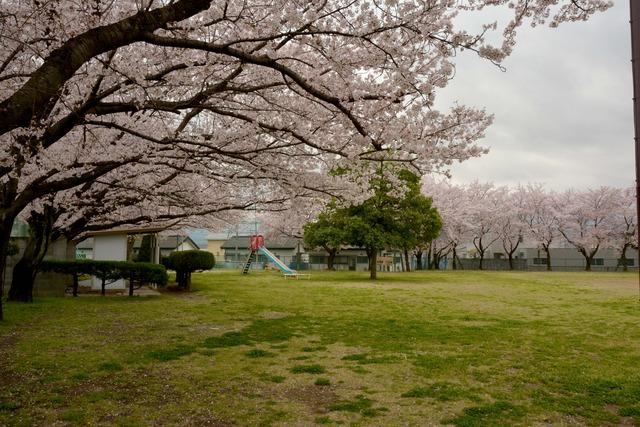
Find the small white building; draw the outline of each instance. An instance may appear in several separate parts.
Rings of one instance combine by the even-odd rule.
[[[159,263],[160,259],[160,248],[158,241],[157,233],[163,230],[162,228],[121,228],[88,233],[88,236],[92,238],[91,257],[85,256],[86,259],[100,260],[105,261],[126,261],[131,259],[132,253],[132,242],[131,236],[147,234],[154,236],[152,240],[152,262]],[[108,289],[114,289],[121,290],[126,289],[127,285],[124,280],[120,279],[108,285]],[[93,276],[91,283],[92,289],[97,290],[101,289],[101,280]],[[85,254],[89,252],[84,244],[83,249]]]

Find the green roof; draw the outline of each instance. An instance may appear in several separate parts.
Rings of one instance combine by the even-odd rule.
[[[13,224],[10,236],[12,238],[27,238],[30,236],[29,231],[29,227],[27,223],[23,221],[16,219]]]

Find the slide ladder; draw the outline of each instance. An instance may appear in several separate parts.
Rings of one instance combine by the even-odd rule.
[[[257,256],[256,251],[251,251],[244,265],[242,270],[242,274],[247,274],[251,266],[251,265]]]

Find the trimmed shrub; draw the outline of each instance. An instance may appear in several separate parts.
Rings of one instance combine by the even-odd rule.
[[[214,267],[215,263],[215,258],[210,252],[199,250],[190,250],[186,251],[178,251],[172,252],[167,259],[162,261],[166,268],[176,271],[176,277],[179,287],[188,290],[190,289],[191,281],[191,273],[195,271],[201,271],[208,270]]]
[[[41,271],[48,271],[72,275],[74,280],[74,296],[77,295],[78,276],[83,275],[90,275],[95,276],[101,280],[101,291],[104,296],[106,285],[120,279],[129,279],[129,295],[133,295],[134,282],[143,283],[154,283],[161,286],[167,285],[167,275],[165,267],[159,264],[122,261],[75,260],[71,261],[49,260],[42,262]]]

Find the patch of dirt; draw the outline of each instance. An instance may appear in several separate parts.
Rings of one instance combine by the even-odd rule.
[[[613,404],[609,404],[605,405],[605,410],[610,413],[617,415],[619,411],[620,406]]]
[[[494,321],[473,320],[464,320],[461,322],[463,326],[472,327],[487,327],[494,326],[498,323]]]
[[[288,317],[292,314],[289,313],[283,312],[269,311],[271,312],[263,312],[259,314],[259,318],[260,317],[267,320],[272,320],[284,318]]]
[[[620,426],[636,426],[635,420],[634,417],[621,417],[620,420]]]
[[[0,338],[0,377],[3,381],[0,381],[0,392],[2,392],[4,388],[9,388],[10,386],[26,382],[28,378],[13,371],[10,367],[9,361],[13,358],[10,357],[10,349],[17,343],[19,336],[17,332],[12,331]]]
[[[199,413],[192,416],[188,416],[181,420],[180,420],[179,424],[183,426],[191,426],[195,427],[199,426],[222,427],[229,427],[238,425],[234,421],[222,418],[210,413]]]
[[[302,403],[308,406],[316,413],[326,413],[329,406],[333,403],[337,402],[338,398],[332,387],[328,386],[304,385],[295,385],[284,389],[281,392],[282,398],[287,400]]]
[[[228,325],[220,324],[196,324],[198,325],[188,326],[185,328],[190,331],[218,331],[227,330],[229,326]]]

